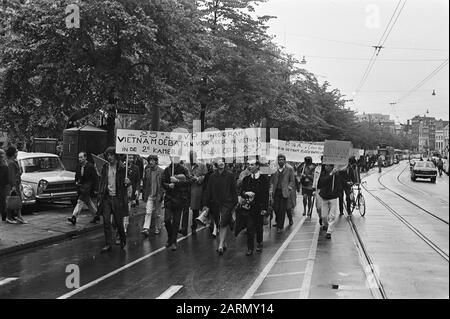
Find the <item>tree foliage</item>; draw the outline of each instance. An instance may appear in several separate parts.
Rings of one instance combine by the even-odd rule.
[[[2,17],[11,22],[0,37],[0,125],[18,139],[26,140],[34,136],[60,137],[70,115],[83,108],[92,113],[100,111],[111,114],[118,110],[137,109],[145,112],[134,128],[149,129],[153,110],[160,110],[160,130],[183,126],[190,129],[193,119],[199,119],[202,104],[205,106],[207,127],[226,128],[257,126],[279,127],[279,138],[294,140],[346,139],[361,147],[373,147],[379,142],[372,126],[357,123],[353,112],[347,109],[339,91],[331,88],[329,83],[319,83],[314,75],[301,68],[296,60],[282,51],[267,32],[270,16],[256,17],[254,8],[265,0],[157,0],[80,0],[81,28],[68,29],[65,24],[65,7],[72,2],[65,0],[30,0],[7,11],[1,11]],[[401,146],[408,142],[395,136],[383,136]]]

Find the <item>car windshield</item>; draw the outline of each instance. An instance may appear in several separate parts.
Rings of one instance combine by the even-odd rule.
[[[19,163],[23,172],[26,173],[38,172],[51,171],[56,171],[63,170],[63,167],[58,157],[36,157],[32,158],[27,158],[19,160]]]
[[[430,168],[434,168],[434,164],[430,162],[417,162],[415,166],[418,168],[425,168],[423,167]]]

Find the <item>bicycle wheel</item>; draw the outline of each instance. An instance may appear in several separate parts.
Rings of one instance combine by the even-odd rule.
[[[362,217],[363,216],[364,216],[366,212],[366,205],[365,200],[362,194],[360,194],[362,193],[358,194],[357,200],[359,211]]]

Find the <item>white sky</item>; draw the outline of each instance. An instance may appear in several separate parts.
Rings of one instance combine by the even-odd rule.
[[[378,44],[398,4],[398,0],[269,0],[256,8],[256,15],[272,15],[278,17],[269,22],[269,33],[276,37],[273,41],[286,48],[285,51],[294,55],[300,60],[304,55],[307,61],[303,67],[317,75],[320,81],[327,81],[353,101],[346,105],[359,112],[389,114],[391,118],[402,123],[416,115],[423,115],[429,109],[429,116],[449,120],[449,69],[448,64],[436,75],[419,89],[392,107],[390,103],[397,101],[415,87],[449,57],[449,0],[407,0],[405,5],[384,44],[386,48],[382,49],[367,79],[357,95],[353,95],[361,81],[375,49],[370,46]],[[434,88],[437,95],[431,96]],[[401,0],[400,9],[405,0]],[[377,27],[377,16],[379,23]]]

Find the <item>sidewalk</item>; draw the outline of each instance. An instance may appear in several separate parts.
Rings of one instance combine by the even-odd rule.
[[[76,226],[74,226],[67,220],[71,215],[72,209],[64,208],[60,210],[47,211],[24,215],[24,219],[29,223],[21,225],[8,224],[4,222],[0,222],[0,258],[5,255],[10,254],[27,249],[51,244],[97,230],[103,229],[103,225],[101,220],[96,224],[91,224],[92,216],[88,210],[84,210],[78,217]],[[145,214],[145,209],[144,204],[141,200],[140,207],[131,209],[130,222],[134,218]]]

